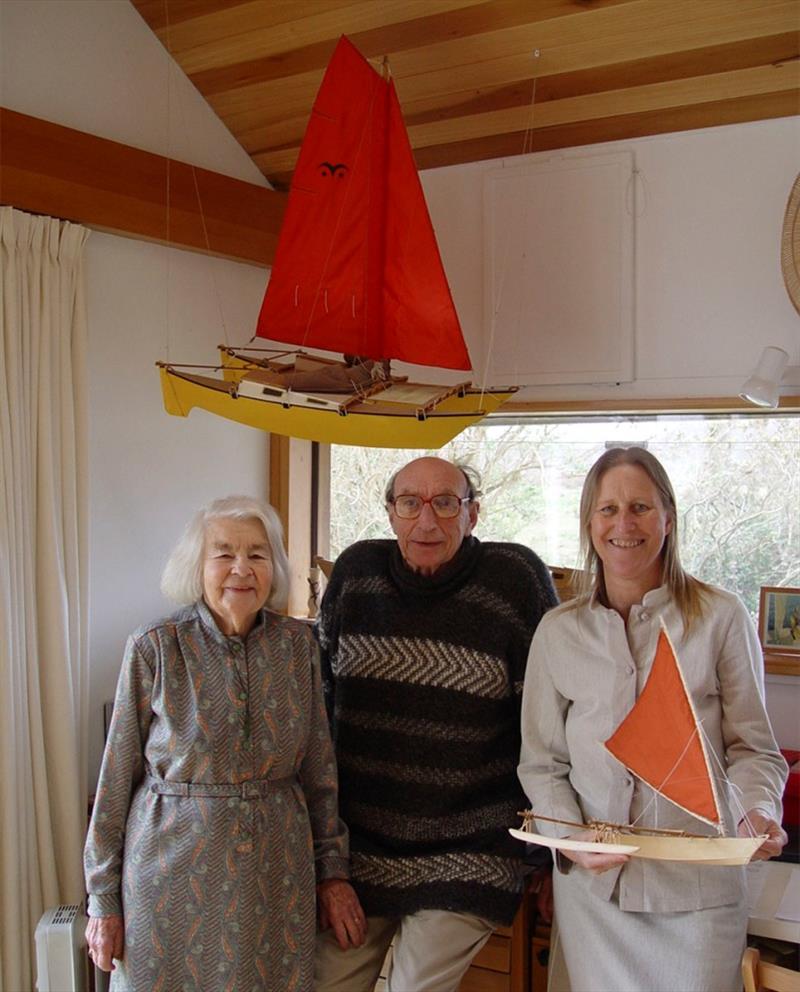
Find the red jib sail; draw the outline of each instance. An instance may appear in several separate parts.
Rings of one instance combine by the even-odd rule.
[[[654,661],[646,685],[631,711],[615,732],[605,743],[606,748],[626,767],[662,795],[698,818],[714,825],[719,825],[720,818],[707,758],[694,711],[670,640],[663,627],[659,635]]]
[[[328,66],[311,115],[296,166],[272,272],[259,318],[256,335],[277,341],[377,359],[393,358],[422,365],[469,370],[470,361],[448,286],[393,83],[380,77],[347,39],[342,36]]]

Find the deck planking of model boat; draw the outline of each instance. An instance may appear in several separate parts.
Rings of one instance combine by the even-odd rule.
[[[295,169],[275,259],[257,325],[256,336],[294,346],[301,350],[220,347],[222,379],[195,371],[198,367],[159,362],[164,407],[169,414],[186,417],[193,406],[270,432],[324,442],[389,447],[436,448],[499,407],[516,389],[489,390],[473,387],[468,380],[447,386],[413,383],[392,374],[388,363],[393,359],[429,367],[469,371],[470,361],[439,253],[393,82],[376,72],[345,37],[340,38],[316,98]],[[307,353],[305,347],[344,353],[344,362]]]
[[[539,815],[530,810],[522,812],[523,829],[510,828],[510,833],[519,840],[560,850],[628,855],[632,857],[723,866],[747,864],[766,836],[736,837],[725,836],[717,791],[709,760],[709,748],[696,715],[674,647],[662,621],[651,671],[643,690],[629,713],[604,745],[611,755],[654,791],[697,819],[716,829],[717,836],[692,835],[682,831],[599,822],[577,823]],[[555,823],[588,833],[588,837],[552,837],[537,833],[534,826],[535,820]]]

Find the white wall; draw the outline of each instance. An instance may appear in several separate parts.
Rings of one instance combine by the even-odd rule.
[[[129,0],[1,0],[0,5],[0,104],[10,109],[193,164],[263,186],[269,185],[247,154],[170,57]]]
[[[800,676],[766,675],[766,698],[767,708],[776,738],[780,746],[787,749],[800,750],[800,722],[797,717],[800,712]]]
[[[216,361],[216,345],[224,339],[218,307],[222,303],[231,343],[249,338],[264,291],[265,273],[263,269],[93,232],[87,244],[89,294],[90,470],[90,767],[93,774],[99,765],[102,743],[100,714],[104,700],[112,699],[126,635],[138,625],[174,609],[159,593],[159,576],[165,558],[194,509],[214,498],[236,492],[267,495],[268,438],[261,432],[194,409],[187,419],[168,416],[163,409],[156,360],[168,358],[192,363]]]
[[[794,117],[657,136],[526,156],[535,163],[557,155],[584,156],[625,149],[633,151],[638,171],[635,276],[636,295],[635,382],[618,385],[527,386],[516,398],[533,400],[703,396],[736,396],[766,344],[778,345],[788,351],[790,365],[800,365],[800,320],[783,285],[779,252],[783,218],[790,189],[800,167],[800,118]],[[501,160],[426,171],[421,178],[475,369],[483,369],[489,334],[484,317],[483,174],[504,166]],[[517,157],[504,162],[515,167],[527,159]]]
[[[157,589],[163,559],[191,513],[205,501],[234,491],[266,496],[268,446],[265,434],[195,411],[186,419],[170,417],[163,410],[155,361],[163,358],[194,363],[216,362],[216,345],[228,335],[230,343],[242,343],[251,337],[267,277],[264,269],[93,231],[87,243],[89,334],[90,491],[89,622],[89,732],[90,780],[94,780],[102,749],[102,703],[113,696],[126,636],[133,628],[171,609]],[[183,74],[168,68],[172,61],[128,0],[1,0],[0,11],[0,104],[12,109],[195,164],[264,186],[266,180]]]

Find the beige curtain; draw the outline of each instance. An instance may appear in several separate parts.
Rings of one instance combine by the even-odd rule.
[[[89,231],[79,226],[2,207],[0,211],[0,584],[0,980],[0,991],[35,989],[34,929],[45,908],[83,900],[81,850],[86,820],[86,617],[87,509],[86,318],[83,249]]]

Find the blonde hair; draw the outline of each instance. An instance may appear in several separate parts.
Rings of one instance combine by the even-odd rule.
[[[632,465],[641,468],[650,478],[671,521],[671,527],[665,538],[662,550],[662,583],[666,584],[680,611],[687,632],[695,620],[701,618],[705,609],[704,594],[711,592],[711,588],[685,571],[680,562],[678,543],[678,523],[675,495],[667,473],[658,459],[644,448],[634,446],[610,448],[593,464],[584,481],[580,504],[580,542],[584,572],[582,577],[579,602],[584,602],[594,593],[603,603],[608,604],[602,561],[595,550],[591,537],[591,521],[601,480],[610,469],[620,465]]]
[[[266,605],[274,610],[280,610],[287,604],[289,584],[289,563],[283,544],[282,526],[276,511],[267,503],[249,496],[233,495],[213,501],[197,511],[186,527],[180,539],[171,552],[163,569],[160,587],[165,596],[178,603],[188,605],[200,599],[203,593],[202,579],[205,532],[209,522],[217,519],[257,520],[262,524],[270,549],[273,571],[272,583]]]

